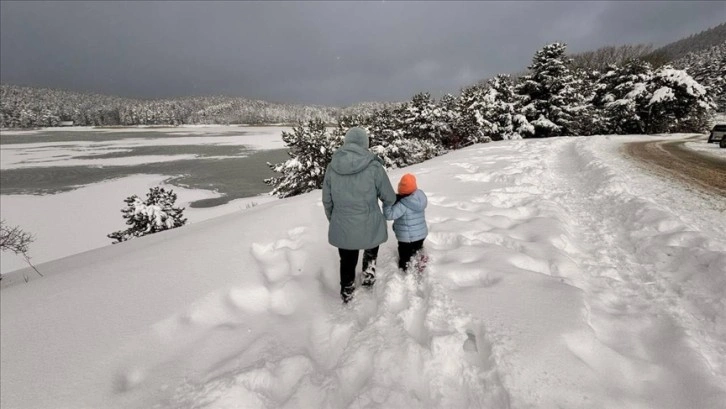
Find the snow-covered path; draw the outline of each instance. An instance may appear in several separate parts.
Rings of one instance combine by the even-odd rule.
[[[394,182],[405,172],[414,172],[429,197],[427,253],[431,259],[421,279],[396,272],[396,244],[392,234],[380,250],[378,282],[372,290],[359,290],[352,304],[343,307],[338,298],[337,252],[325,242],[327,227],[318,192],[258,206],[246,211],[43,265],[47,277],[2,288],[2,406],[15,407],[140,407],[431,408],[720,408],[726,397],[726,220],[721,212],[725,198],[706,196],[642,173],[618,153],[624,142],[649,140],[641,136],[512,141],[474,146],[389,174]]]
[[[555,153],[548,163],[558,163],[552,175],[550,197],[569,215],[577,250],[568,252],[577,259],[579,271],[567,278],[585,293],[584,299],[590,331],[566,337],[572,351],[597,373],[603,387],[621,394],[612,406],[621,407],[715,407],[724,401],[723,392],[726,386],[726,326],[723,295],[726,290],[726,257],[724,240],[713,241],[678,217],[679,212],[693,211],[687,206],[676,208],[653,198],[643,186],[632,186],[633,175],[624,163],[616,166],[617,157],[604,157],[602,140],[597,148],[585,138],[560,148],[552,147]],[[723,218],[714,212],[715,221],[701,218],[700,223],[721,224],[718,231],[724,232]],[[673,201],[684,198],[672,196],[679,191],[673,188],[670,193]]]

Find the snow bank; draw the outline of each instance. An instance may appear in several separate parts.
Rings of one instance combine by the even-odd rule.
[[[708,143],[706,137],[704,139],[692,142],[685,142],[684,145],[686,148],[713,156],[719,158],[726,159],[726,149],[720,148],[718,143]]]
[[[718,209],[724,198],[709,201],[668,182],[645,175],[617,153],[624,142],[648,139],[628,136],[509,141],[474,146],[389,174],[395,183],[404,172],[413,172],[429,197],[428,267],[422,277],[399,274],[396,265],[396,242],[392,238],[380,248],[377,283],[371,290],[358,290],[351,305],[340,305],[337,251],[326,243],[327,226],[318,191],[108,247],[42,265],[46,277],[23,282],[19,271],[2,280],[1,402],[3,407],[176,407],[373,408],[406,407],[505,408],[718,408],[726,399],[726,310],[722,300],[726,281],[726,223]]]
[[[135,192],[143,196],[151,187],[164,186],[163,181],[169,177],[161,175],[136,175],[88,185],[72,191],[40,196],[30,195],[0,195],[0,205],[3,217],[13,225],[18,225],[36,237],[30,248],[31,262],[38,264],[105,246],[111,245],[112,240],[106,237],[108,233],[126,228],[120,210],[124,205],[123,200]],[[244,210],[252,206],[275,199],[266,195],[232,201],[224,205],[211,208],[187,208],[183,213],[191,224],[214,217]],[[215,192],[198,189],[189,189],[170,186],[178,196],[177,205],[184,207],[197,200],[219,197]],[[5,273],[28,266],[23,258],[4,251],[0,260],[0,272]],[[58,212],[69,212],[69,217],[59,217]]]

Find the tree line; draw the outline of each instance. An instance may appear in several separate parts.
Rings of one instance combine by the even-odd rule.
[[[371,115],[341,117],[332,131],[321,118],[298,124],[291,132],[283,132],[282,137],[288,147],[290,159],[279,164],[267,164],[279,175],[265,181],[274,188],[272,193],[280,197],[289,197],[320,188],[326,168],[335,150],[341,145],[346,130],[353,126],[365,127],[369,132],[371,149],[383,159],[387,167],[401,167],[411,165],[472,144],[499,140],[561,136],[583,136],[599,134],[646,134],[676,132],[700,132],[706,130],[716,105],[711,98],[715,90],[699,83],[685,71],[666,65],[655,68],[647,61],[637,58],[626,59],[619,64],[608,64],[603,71],[582,68],[566,55],[566,44],[552,43],[536,52],[527,71],[515,79],[506,74],[501,74],[485,82],[462,89],[458,96],[446,95],[437,100],[427,93],[421,93],[399,106],[376,110]]]
[[[0,128],[25,128],[58,126],[67,121],[72,121],[75,126],[126,126],[149,125],[216,124],[290,124],[315,118],[334,124],[341,115],[363,115],[385,106],[396,105],[391,103],[367,102],[343,108],[310,105],[283,104],[235,97],[217,96],[146,100],[125,98],[95,94],[80,93],[62,90],[19,86],[3,84],[0,88]]]

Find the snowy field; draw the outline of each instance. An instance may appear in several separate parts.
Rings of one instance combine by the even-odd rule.
[[[22,168],[39,168],[33,178],[43,178],[48,168],[59,169],[75,166],[102,167],[118,166],[131,168],[113,179],[87,184],[73,190],[46,195],[18,194],[0,194],[0,215],[11,226],[17,225],[36,236],[30,247],[31,262],[38,264],[108,245],[113,241],[105,235],[126,228],[120,212],[125,198],[134,193],[143,196],[150,187],[161,186],[173,189],[178,196],[178,205],[186,208],[185,215],[191,223],[242,210],[275,199],[266,195],[233,200],[225,204],[207,208],[189,208],[190,203],[198,200],[221,197],[221,193],[211,190],[178,187],[163,183],[175,174],[135,174],[138,165],[177,161],[191,161],[199,159],[199,154],[133,155],[134,149],[149,149],[169,147],[186,147],[193,150],[205,147],[222,147],[243,148],[250,152],[284,148],[281,131],[290,129],[281,127],[197,126],[186,126],[170,128],[133,127],[129,128],[49,128],[26,131],[1,131],[3,143],[0,147],[0,167],[3,171]],[[0,259],[0,274],[28,266],[22,257],[5,251]],[[243,158],[247,153],[237,152],[228,156],[205,156],[206,161],[228,158]],[[131,156],[109,157],[117,154],[127,154]],[[238,174],[231,177],[244,178],[246,174]],[[73,217],[58,217],[60,212]],[[185,171],[184,162],[177,171]]]
[[[656,139],[640,135],[498,142],[471,147],[389,174],[395,183],[404,172],[413,172],[430,199],[427,215],[430,231],[425,246],[431,260],[421,279],[396,272],[396,243],[391,231],[380,252],[378,281],[371,290],[358,290],[351,305],[340,303],[337,251],[326,243],[327,224],[318,191],[63,259],[42,265],[46,278],[34,277],[29,270],[12,273],[1,282],[1,406],[11,408],[240,408],[693,408],[718,409],[726,399],[726,220],[717,208],[724,209],[724,197],[707,197],[645,174],[618,154],[623,142]]]

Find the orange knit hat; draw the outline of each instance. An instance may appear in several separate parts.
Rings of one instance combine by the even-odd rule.
[[[401,179],[398,185],[398,193],[405,195],[413,193],[417,188],[416,179],[413,174],[407,173]]]

